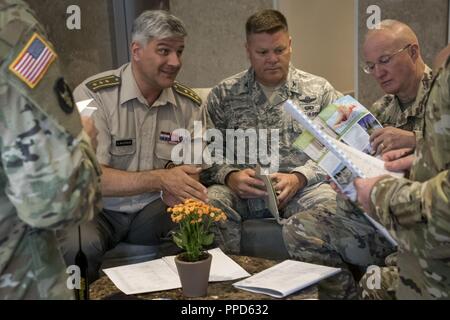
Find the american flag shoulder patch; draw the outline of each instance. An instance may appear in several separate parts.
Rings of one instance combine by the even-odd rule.
[[[52,62],[58,57],[49,44],[38,34],[35,32],[22,50],[9,66],[9,70],[20,79],[27,84],[30,88],[34,88],[44,76]]]

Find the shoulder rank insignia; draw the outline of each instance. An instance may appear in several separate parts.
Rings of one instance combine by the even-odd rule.
[[[22,49],[18,55],[9,66],[9,70],[32,89],[37,85],[46,73],[48,69],[57,56],[50,44],[47,43],[46,40],[36,33],[34,33],[28,41],[24,48]]]
[[[117,76],[113,75],[98,78],[90,81],[86,83],[86,85],[91,91],[96,92],[100,91],[100,90],[120,85],[121,81],[121,78]]]
[[[178,93],[190,99],[196,103],[196,104],[200,105],[202,104],[202,100],[198,94],[195,91],[188,87],[177,82],[175,82],[175,84],[173,86],[174,90]]]

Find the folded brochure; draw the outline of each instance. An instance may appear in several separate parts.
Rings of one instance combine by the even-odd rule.
[[[234,287],[251,292],[265,294],[277,298],[282,298],[314,284],[326,278],[334,275],[341,271],[341,269],[291,260],[285,260],[285,261],[243,280],[233,284]]]
[[[258,164],[255,169],[256,177],[264,182],[267,194],[266,198],[265,196],[265,201],[268,209],[276,220],[280,223],[281,220],[278,208],[278,205],[277,194],[273,186],[273,184],[271,180],[270,175],[265,174],[261,168]]]

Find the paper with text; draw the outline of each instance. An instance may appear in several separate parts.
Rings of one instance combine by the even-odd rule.
[[[372,114],[354,99],[346,96],[338,100],[326,108],[313,120],[309,119],[290,99],[284,105],[286,111],[306,129],[294,143],[294,146],[303,151],[321,167],[339,187],[345,195],[355,202],[357,194],[353,182],[357,177],[364,178],[374,177],[388,174],[394,177],[404,177],[403,173],[392,172],[385,169],[383,161],[368,154],[371,150],[369,139],[371,132],[381,126]],[[395,247],[398,243],[383,226],[365,214],[369,222],[385,236]],[[343,113],[338,111],[341,105],[351,106],[350,113],[345,114],[346,117],[342,118]]]
[[[175,263],[175,256],[162,257],[163,258],[146,262],[112,268],[104,269],[105,274],[110,278],[117,288],[126,294],[134,294],[167,290],[180,288],[181,284],[178,275]],[[216,248],[208,251],[212,256],[212,261],[209,280],[210,282],[227,281],[234,280],[249,276],[251,275],[219,249],[221,248]]]
[[[252,292],[266,294],[278,298],[282,298],[318,282],[323,279],[336,274],[341,271],[341,269],[307,263],[291,260],[285,260],[285,261],[243,280],[233,284],[237,288]]]
[[[209,281],[212,282],[228,281],[250,276],[251,275],[229,257],[222,252],[220,248],[216,248],[208,251],[213,256],[211,264],[211,268],[209,277]],[[177,269],[175,263],[175,256],[168,256],[162,258],[173,271],[178,275]]]
[[[304,152],[322,168],[338,186],[352,201],[356,201],[356,191],[352,182],[358,177],[365,178],[375,176],[379,174],[388,174],[398,177],[403,174],[386,171],[380,160],[368,154],[372,152],[369,139],[370,133],[374,130],[382,127],[373,115],[353,98],[347,96],[341,98],[321,111],[315,119],[311,120],[290,100],[285,102],[284,107],[289,114],[303,126],[304,130],[293,145]]]
[[[147,292],[167,290],[179,288],[181,287],[181,283],[177,274],[173,272],[161,258],[153,261],[106,269],[103,270],[117,288],[126,294],[135,294]]]

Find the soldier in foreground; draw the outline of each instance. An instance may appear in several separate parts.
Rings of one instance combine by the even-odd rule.
[[[0,153],[1,157],[0,184],[0,299],[73,299],[73,291],[67,287],[66,265],[59,250],[55,232],[93,217],[100,199],[99,186],[100,171],[95,159],[95,154],[90,145],[90,138],[83,130],[70,90],[62,77],[59,59],[47,38],[45,31],[26,4],[19,0],[0,0]],[[92,122],[85,121],[86,128],[94,142],[96,134]]]
[[[366,63],[364,67],[364,71],[374,77],[382,89],[386,94],[375,102],[370,109],[371,111],[384,127],[375,131],[371,136],[371,144],[375,153],[382,154],[400,148],[408,148],[413,150],[422,137],[424,109],[420,102],[430,88],[432,77],[432,70],[424,63],[418,39],[413,30],[404,23],[394,20],[383,20],[377,27],[368,31],[366,35],[363,50]],[[366,273],[359,282],[360,292],[361,297],[365,299],[394,299],[398,280],[398,271],[396,265],[397,252],[386,257],[384,266],[381,268],[380,287],[371,289],[371,273]],[[360,208],[338,196],[337,202],[339,214],[349,214],[358,215],[364,219]]]
[[[414,155],[404,156],[405,152],[401,149],[385,153],[384,158],[387,169],[406,170],[410,171],[409,178],[397,179],[387,176],[354,180],[358,193],[358,201],[366,211],[388,228],[399,241],[398,265],[399,271],[399,282],[396,293],[397,299],[450,299],[450,267],[448,262],[450,258],[450,207],[449,203],[450,193],[450,45],[438,55],[435,66],[439,67],[429,92],[421,102],[425,112],[425,120],[423,130],[423,139],[419,144]]]

